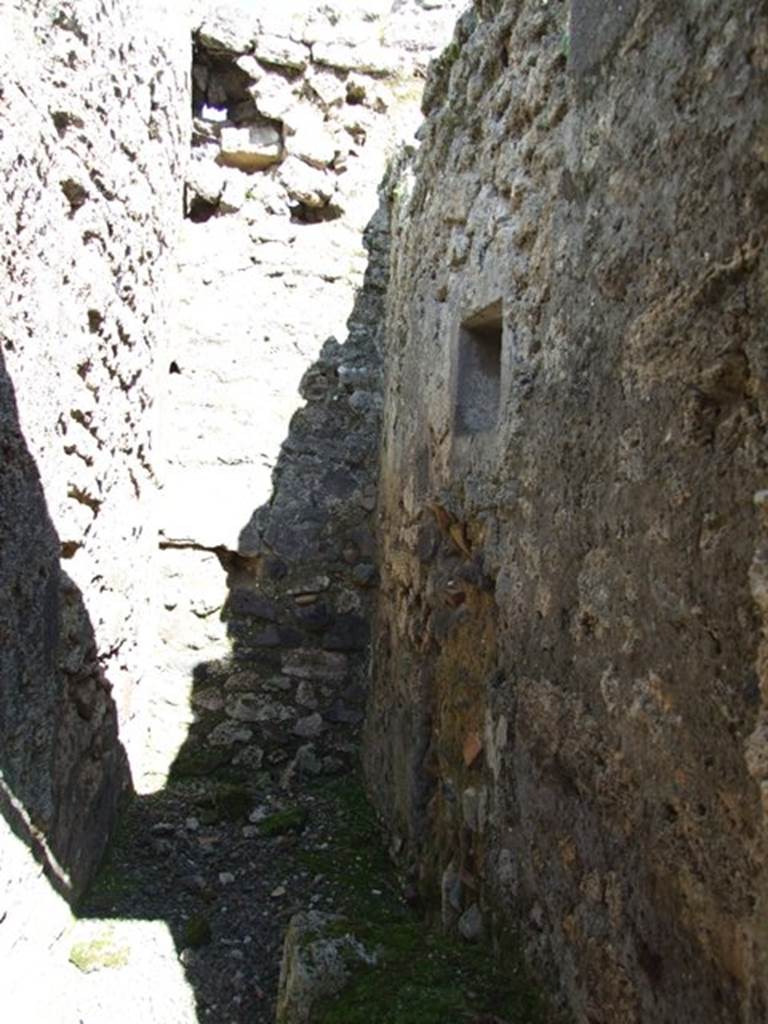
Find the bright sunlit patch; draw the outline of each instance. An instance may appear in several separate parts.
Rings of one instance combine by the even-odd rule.
[[[160,921],[94,920],[78,921],[62,943],[62,971],[68,975],[68,991],[63,997],[71,1003],[69,1020],[108,1021],[112,1024],[131,1024],[146,1019],[184,1024],[197,1024],[194,994],[186,979],[167,925]]]

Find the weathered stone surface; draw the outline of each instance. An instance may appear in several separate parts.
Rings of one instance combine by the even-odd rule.
[[[280,978],[276,1021],[280,1024],[307,1024],[311,1020],[312,1010],[317,1002],[339,992],[349,980],[352,969],[365,965],[370,966],[376,964],[376,956],[368,951],[352,934],[337,934],[341,919],[335,915],[323,914],[316,910],[293,915],[285,939]]]
[[[473,903],[465,910],[459,919],[457,927],[459,932],[464,939],[469,942],[477,942],[482,938],[483,932],[483,925],[482,914],[477,904]]]
[[[292,717],[292,711],[284,705],[258,695],[242,695],[227,700],[226,711],[228,716],[238,721],[248,722],[283,721]]]
[[[201,44],[211,50],[237,54],[244,54],[252,50],[256,25],[245,9],[235,3],[227,3],[218,5],[207,11],[197,34]]]
[[[147,677],[149,609],[154,589],[150,576],[158,541],[150,502],[156,485],[150,416],[154,355],[166,332],[168,274],[180,210],[187,106],[183,85],[188,66],[188,33],[157,4],[150,17],[117,3],[3,4],[0,13],[0,162],[4,170],[0,217],[0,565],[0,958],[8,985],[2,1012],[10,1020],[79,1019],[60,975],[57,943],[68,925],[68,902],[80,897],[105,849],[119,801],[130,785],[126,749],[137,777],[142,773],[151,700]],[[111,51],[115,63],[100,63]]]
[[[208,160],[198,160],[190,163],[187,173],[187,187],[195,195],[207,202],[213,204],[218,203],[224,188],[224,176],[220,167]]]
[[[289,156],[284,162],[280,170],[280,180],[290,198],[296,202],[303,204],[310,208],[318,209],[326,205],[334,194],[336,184],[332,176],[328,175],[324,170],[309,166],[308,163],[296,156]],[[289,150],[293,148],[289,140]]]
[[[380,488],[381,581],[367,742],[372,788],[393,831],[408,838],[405,861],[429,874],[430,899],[447,871],[446,919],[453,924],[476,903],[511,923],[526,921],[530,956],[556,966],[576,1020],[726,1024],[763,1019],[768,995],[765,944],[764,694],[765,663],[753,602],[761,614],[764,538],[751,501],[764,487],[766,456],[766,157],[764,130],[766,14],[761,4],[731,2],[692,9],[641,1],[618,5],[574,4],[534,3],[477,3],[459,23],[454,43],[434,66],[425,94],[426,121],[412,174],[402,180],[385,348],[387,388]]]
[[[253,730],[237,722],[224,721],[213,728],[206,738],[207,744],[212,747],[227,747],[237,744],[250,742],[254,736]]]
[[[323,718],[319,713],[314,713],[298,720],[294,727],[294,734],[303,738],[310,739],[317,738],[322,732],[324,728]]]
[[[255,45],[255,52],[258,59],[266,63],[288,68],[297,71],[302,71],[307,67],[309,60],[309,50],[304,44],[294,42],[290,39],[266,33],[259,33],[256,38]]]
[[[393,73],[397,68],[397,61],[393,57],[392,52],[383,47],[372,44],[361,47],[350,45],[327,43],[318,43],[313,48],[313,58],[318,64],[340,69],[364,72],[376,75],[385,75]]]
[[[315,167],[322,168],[331,167],[337,154],[338,144],[334,135],[329,129],[321,114],[313,109],[298,108],[287,115],[286,122],[288,129],[285,142],[287,152]]]
[[[262,116],[275,121],[282,121],[290,112],[297,102],[296,87],[293,81],[277,75],[265,73],[262,69],[261,76],[257,83],[250,87],[248,91],[257,109]]]
[[[349,664],[347,656],[343,654],[310,649],[305,649],[284,653],[282,660],[282,670],[286,675],[293,676],[303,679],[321,679],[335,680],[343,678],[346,674]]]

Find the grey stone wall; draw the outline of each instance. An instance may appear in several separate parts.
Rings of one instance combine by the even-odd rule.
[[[587,1022],[756,1022],[765,1019],[765,828],[759,793],[765,789],[765,652],[758,656],[765,554],[752,497],[766,486],[766,141],[764,127],[768,26],[763,3],[618,4],[510,2],[474,4],[427,83],[422,148],[402,186],[387,323],[379,536],[382,577],[366,747],[372,790],[393,832],[393,845],[450,927],[478,918],[499,935],[520,931],[534,960],[555,970],[576,1020]]]
[[[21,980],[25,963],[33,983],[42,946],[54,939],[66,914],[56,900],[77,897],[104,849],[120,794],[130,782],[125,747],[136,755],[142,744],[141,704],[146,701],[146,628],[152,588],[150,569],[156,545],[152,441],[153,351],[164,330],[166,274],[177,221],[181,218],[188,37],[183,24],[161,6],[107,2],[41,3],[5,3],[0,11],[0,165],[3,169],[0,214],[0,310],[2,459],[0,467],[0,796],[2,805],[0,946],[4,967],[18,980],[18,992],[31,997]]]

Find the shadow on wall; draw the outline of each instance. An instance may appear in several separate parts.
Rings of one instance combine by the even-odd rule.
[[[38,471],[20,426],[13,385],[0,354],[0,596],[0,812],[5,823],[0,841],[2,915],[0,919],[0,949],[11,950],[26,927],[27,886],[35,885],[42,871],[53,890],[69,902],[78,897],[101,859],[122,795],[131,787],[128,763],[118,737],[116,707],[99,661],[94,632],[78,588],[59,566],[59,541],[49,515]],[[20,848],[28,850],[25,864],[18,863]]]
[[[292,876],[286,899],[274,899],[297,833],[265,834],[248,819],[257,807],[270,814],[295,807],[297,785],[329,782],[356,766],[368,668],[369,618],[376,582],[373,530],[380,408],[379,336],[383,323],[389,232],[388,181],[383,182],[381,204],[364,234],[370,261],[342,343],[329,338],[318,360],[304,373],[299,389],[307,404],[294,416],[273,474],[273,494],[268,504],[254,511],[241,533],[240,552],[216,551],[227,572],[229,593],[223,612],[232,646],[228,658],[198,664],[193,673],[193,722],[163,791],[132,799],[109,856],[78,910],[82,925],[165,920],[195,996],[197,1018],[253,1022],[273,1020],[283,934],[291,914],[311,904],[312,871]],[[171,1003],[161,1005],[179,1023],[197,1019]],[[152,971],[178,974],[178,957],[162,967],[159,953]],[[129,998],[148,999],[142,977]]]

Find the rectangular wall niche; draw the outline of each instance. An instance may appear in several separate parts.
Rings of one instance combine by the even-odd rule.
[[[456,398],[454,427],[457,434],[476,434],[492,430],[497,426],[500,398],[502,342],[502,302],[499,300],[461,323],[459,332]]]

